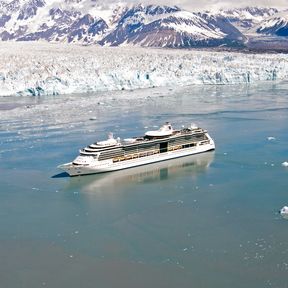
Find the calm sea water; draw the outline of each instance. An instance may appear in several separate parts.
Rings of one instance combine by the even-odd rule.
[[[211,287],[215,288],[232,287],[288,287],[288,221],[281,218],[277,210],[288,203],[288,169],[280,164],[288,159],[288,108],[287,83],[252,86],[189,87],[176,89],[157,89],[89,95],[75,95],[35,98],[0,98],[0,287],[10,288],[59,287],[63,288],[94,287],[108,288],[119,287],[166,287]],[[217,144],[216,152],[106,174],[69,178],[56,169],[57,165],[70,161],[78,154],[78,150],[87,144],[106,137],[106,132],[113,131],[115,135],[125,138],[140,134],[155,128],[167,120],[179,127],[194,122],[208,129]]]

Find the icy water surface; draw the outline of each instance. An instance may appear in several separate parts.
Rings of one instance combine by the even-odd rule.
[[[166,287],[211,287],[215,288],[232,287],[288,287],[288,221],[281,218],[277,210],[288,203],[288,169],[280,164],[288,160],[288,109],[287,82],[275,85],[267,84],[256,86],[189,87],[178,89],[157,89],[89,95],[74,95],[37,98],[0,98],[0,287],[10,288],[59,287],[63,288],[96,287],[106,288],[121,287]],[[72,160],[84,145],[106,137],[106,132],[112,131],[115,135],[124,138],[142,134],[146,130],[155,129],[165,121],[170,121],[177,127],[194,122],[208,129],[217,146],[215,152],[107,174],[69,178],[56,169],[57,165]]]

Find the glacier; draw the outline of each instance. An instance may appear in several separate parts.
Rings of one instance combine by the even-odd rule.
[[[247,84],[262,81],[276,81],[288,79],[288,55],[282,54],[258,54],[235,52],[199,50],[164,49],[133,47],[100,47],[95,45],[85,46],[74,44],[66,44],[38,42],[0,42],[0,96],[18,95],[23,96],[51,95],[119,90],[132,90],[142,88],[161,87],[165,86],[169,87],[178,86],[212,84],[222,85],[227,84]]]

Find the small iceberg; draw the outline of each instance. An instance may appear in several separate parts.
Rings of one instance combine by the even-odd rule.
[[[288,167],[288,161],[286,161],[282,163],[282,166],[287,167]]]
[[[284,219],[288,219],[288,206],[284,206],[279,212]]]
[[[273,141],[277,139],[276,138],[272,136],[271,136],[267,137],[268,142],[269,141]]]

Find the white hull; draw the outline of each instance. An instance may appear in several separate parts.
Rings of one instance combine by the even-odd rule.
[[[86,165],[75,165],[71,162],[59,166],[59,168],[65,171],[71,176],[84,175],[100,173],[113,171],[120,170],[153,163],[172,159],[210,151],[215,149],[215,145],[213,140],[209,137],[211,143],[203,145],[198,145],[194,147],[176,150],[162,153],[154,154],[150,156],[136,158],[129,160],[121,161],[117,162],[113,162],[112,159],[103,161],[96,161],[92,164]]]

